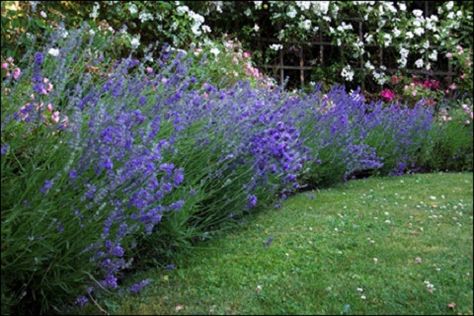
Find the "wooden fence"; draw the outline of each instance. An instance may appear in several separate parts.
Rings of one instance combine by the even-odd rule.
[[[345,45],[338,46],[332,43],[322,35],[322,28],[320,25],[318,33],[314,36],[312,40],[304,42],[296,41],[288,41],[285,48],[280,50],[278,57],[267,64],[262,64],[258,66],[264,69],[277,80],[282,86],[287,78],[290,87],[303,86],[308,83],[311,72],[318,67],[331,65],[337,55],[341,56],[341,50]],[[430,70],[423,69],[405,68],[404,72],[424,77],[432,77],[443,78],[450,84],[454,75],[451,65],[444,56],[438,56],[438,61],[431,65],[434,67]],[[378,55],[378,60],[380,65],[384,65],[388,68],[384,71],[390,74],[394,73],[398,70],[395,56],[394,47],[390,46],[386,47],[382,47],[377,45],[364,45],[364,49],[370,50]],[[425,16],[429,16],[431,13],[435,12],[440,3],[436,1],[414,1],[412,4],[413,8],[423,9]],[[374,85],[372,80],[365,74],[364,67],[365,60],[361,56],[353,69],[359,71],[363,74],[363,79],[361,83],[362,88],[365,89],[367,84]],[[363,42],[364,30],[364,20],[360,18],[350,18],[345,21],[357,26],[359,39]],[[279,41],[273,38],[260,38],[259,47],[267,47],[271,43],[278,43]],[[413,64],[411,59],[408,64]],[[309,61],[313,61],[312,65]]]

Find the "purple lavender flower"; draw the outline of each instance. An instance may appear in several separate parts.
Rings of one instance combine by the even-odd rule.
[[[69,172],[69,179],[74,180],[77,178],[77,171],[75,169],[71,169]]]
[[[134,294],[136,294],[140,292],[143,288],[147,286],[151,283],[151,279],[145,279],[141,281],[137,283],[136,283],[129,287],[129,291]]]
[[[1,144],[0,149],[1,154],[2,156],[6,154],[8,152],[9,146],[8,144]]]
[[[112,275],[113,274],[108,274],[105,278],[105,279],[101,281],[102,286],[106,287],[104,288],[109,288],[114,289],[118,287],[117,280],[116,276]]]
[[[82,295],[78,297],[77,297],[75,301],[75,304],[79,306],[80,307],[82,307],[86,305],[89,301],[87,297]]]
[[[46,180],[43,185],[41,189],[40,190],[41,193],[46,194],[47,194],[52,187],[53,185],[53,181],[51,180]]]
[[[117,257],[123,257],[123,256],[125,252],[123,248],[119,245],[116,245],[111,249],[110,254]]]
[[[36,52],[34,56],[34,61],[35,65],[40,66],[41,66],[44,60],[44,56],[43,53],[39,52]]]
[[[165,266],[165,270],[170,271],[174,270],[176,269],[176,265],[171,263],[172,264],[168,264]]]
[[[249,208],[254,208],[256,206],[257,202],[257,197],[254,195],[249,195],[248,197],[247,204]]]
[[[174,175],[174,184],[175,186],[179,186],[184,180],[184,172],[183,168],[178,168],[180,169],[176,169]]]

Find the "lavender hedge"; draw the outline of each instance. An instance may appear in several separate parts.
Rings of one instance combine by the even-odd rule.
[[[324,93],[317,88],[311,94],[297,95],[278,89],[253,88],[245,81],[221,90],[188,74],[189,61],[184,54],[171,55],[166,50],[152,66],[130,57],[113,63],[107,73],[101,66],[104,60],[87,32],[79,30],[64,38],[55,38],[44,50],[24,57],[30,64],[17,78],[7,78],[2,83],[1,161],[2,255],[2,312],[33,313],[60,310],[67,304],[85,305],[97,292],[114,290],[120,287],[121,279],[136,263],[179,250],[197,239],[204,239],[224,224],[237,221],[245,214],[270,205],[305,186],[346,179],[358,173],[399,174],[416,167],[432,124],[432,111],[420,103],[413,108],[377,103],[366,103],[360,92],[347,93],[341,86]],[[148,284],[150,280],[145,280],[128,289],[135,293]]]

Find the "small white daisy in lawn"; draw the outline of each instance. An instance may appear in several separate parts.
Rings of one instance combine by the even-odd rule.
[[[441,195],[441,198],[444,199],[445,199],[445,195]]]
[[[442,271],[441,270],[441,268],[437,267],[434,269],[438,272]]]
[[[365,295],[361,295],[361,297],[360,297],[362,300],[366,300],[366,296]]]
[[[385,219],[385,223],[390,224],[391,222],[391,221],[387,219],[386,221]]]
[[[436,196],[430,196],[429,198],[432,200],[436,200],[437,199]]]
[[[262,289],[262,286],[261,285],[257,285],[256,290],[257,293],[260,293]]]
[[[430,281],[425,280],[424,283],[426,286],[427,290],[431,293],[435,290],[435,288],[433,284],[431,283],[430,282]]]
[[[359,288],[359,286],[356,290],[361,293],[362,292],[364,291],[363,288]]]
[[[289,257],[289,253],[285,253],[286,256]]]
[[[420,257],[416,257],[415,259],[415,263],[420,264],[422,263],[422,258]]]
[[[389,212],[385,212],[383,213],[387,216],[389,216]]]
[[[377,264],[378,262],[378,258],[373,258],[374,263]]]

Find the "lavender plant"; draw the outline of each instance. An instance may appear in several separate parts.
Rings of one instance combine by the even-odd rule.
[[[105,58],[86,29],[69,32],[66,38],[55,36],[44,50],[24,57],[32,64],[17,78],[8,78],[2,82],[2,179],[2,309],[21,313],[59,311],[66,303],[84,305],[98,292],[118,289],[124,275],[138,261],[161,258],[190,245],[193,240],[205,238],[226,223],[234,222],[247,213],[270,204],[305,185],[319,183],[321,178],[346,179],[358,172],[403,172],[416,161],[425,136],[431,125],[431,112],[420,105],[412,109],[395,105],[367,104],[359,92],[349,93],[337,86],[325,95],[318,89],[308,95],[298,96],[277,88],[254,88],[247,82],[240,82],[224,90],[198,80],[189,73],[190,59],[182,53],[173,54],[165,48],[153,68],[131,57],[113,62],[109,70],[100,68]],[[150,282],[144,279],[129,290],[136,293]]]

